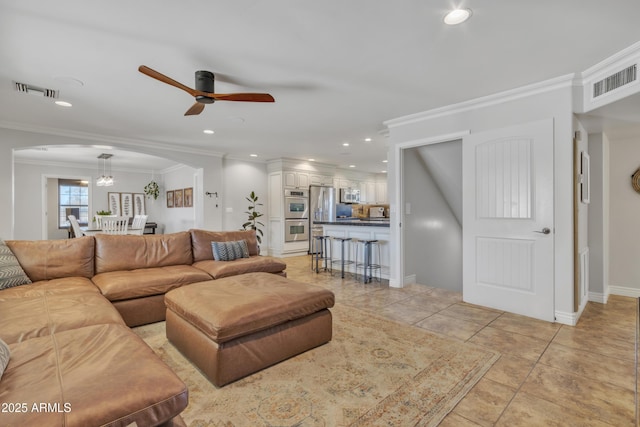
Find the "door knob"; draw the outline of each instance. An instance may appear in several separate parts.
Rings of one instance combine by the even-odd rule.
[[[534,231],[534,232],[543,234],[547,235],[551,233],[551,230],[548,228],[546,227],[544,228],[540,231]]]

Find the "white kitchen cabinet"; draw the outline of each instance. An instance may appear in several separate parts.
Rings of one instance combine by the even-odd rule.
[[[360,188],[360,182],[356,181],[351,181],[353,180],[343,178],[339,178],[339,183],[338,188]]]
[[[301,172],[285,171],[283,174],[284,187],[295,188],[309,188],[309,174]]]
[[[369,204],[378,203],[377,199],[376,188],[376,182],[364,181],[360,183],[360,203],[365,204]]]
[[[310,174],[309,177],[309,181],[310,185],[319,185],[332,186],[333,184],[333,178],[334,177],[315,174]]]
[[[309,175],[306,173],[297,172],[298,178],[298,183],[297,187],[299,188],[303,188],[308,189],[309,185]]]
[[[381,181],[379,181],[375,183],[375,193],[376,203],[387,204],[389,203],[388,199],[387,182]]]
[[[296,187],[297,185],[297,176],[296,172],[290,172],[286,171],[284,172],[283,173],[283,182],[285,187]]]

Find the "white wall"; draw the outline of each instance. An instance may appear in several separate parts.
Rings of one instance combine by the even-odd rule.
[[[405,276],[416,275],[416,283],[462,292],[462,228],[453,211],[449,202],[445,197],[431,173],[431,169],[425,164],[420,154],[424,147],[404,150],[403,172],[404,192],[404,203],[411,206],[410,214],[405,210],[403,221],[405,230],[410,230],[404,236],[404,260]],[[462,175],[462,154],[460,148],[457,166],[448,173]],[[455,202],[454,206],[461,205],[462,191],[460,187],[455,195],[451,195],[452,199],[459,199],[460,203]],[[429,145],[428,147],[456,144],[461,148],[461,141]],[[432,153],[436,161],[439,153]]]
[[[203,195],[197,190],[198,184],[196,177],[197,169],[184,165],[162,174],[161,192],[162,196],[153,204],[157,203],[161,207],[164,229],[164,233],[168,234],[180,231],[185,231],[196,227],[196,217],[195,206],[197,206]],[[176,207],[168,208],[166,204],[166,191],[183,190],[187,188],[193,188],[193,207]]]
[[[391,146],[389,188],[392,214],[391,235],[391,254],[402,254],[402,248],[398,248],[399,223],[393,220],[393,212],[398,209],[399,168],[401,168],[400,154],[403,147],[421,145],[421,141],[438,140],[444,141],[452,139],[451,135],[494,129],[550,118],[554,118],[554,152],[549,154],[554,164],[554,246],[555,312],[569,317],[574,313],[573,280],[573,151],[572,143],[573,129],[571,79],[567,77],[551,82],[543,82],[532,87],[495,95],[486,98],[386,122],[389,129],[389,140]],[[399,268],[401,262],[397,257],[391,266],[391,283],[401,283]],[[404,233],[411,232],[405,228]]]
[[[16,209],[21,195],[14,186],[14,177],[13,149],[54,145],[88,146],[98,143],[123,149],[170,159],[197,169],[199,174],[197,192],[221,192],[223,179],[222,157],[204,150],[184,149],[178,146],[140,141],[113,140],[93,135],[84,137],[73,134],[63,135],[58,131],[54,134],[0,128],[0,202],[5,208],[0,211],[0,238],[8,239],[15,238],[31,238],[16,229],[18,217],[26,214],[22,209]],[[194,223],[197,227],[220,231],[222,225],[221,207],[216,208],[214,200],[200,197],[194,201],[195,217]],[[41,201],[38,207],[42,212]],[[194,199],[196,194],[196,187],[194,187]],[[98,194],[96,200],[101,199]],[[28,236],[32,235],[29,231]]]
[[[224,174],[224,183],[220,201],[224,204],[223,225],[224,230],[240,230],[248,217],[246,213],[249,203],[246,199],[253,190],[258,197],[258,203],[264,204],[257,207],[257,211],[265,215],[258,220],[265,225],[260,227],[264,234],[262,238],[261,250],[267,248],[269,228],[268,213],[268,181],[266,164],[227,158],[223,160]]]
[[[15,218],[15,238],[34,240],[51,237],[62,238],[68,237],[66,231],[62,233],[44,229],[43,212],[48,217],[58,215],[55,209],[52,213],[46,202],[47,197],[43,194],[43,177],[78,178],[89,179],[91,183],[89,212],[94,213],[99,210],[108,210],[107,192],[143,193],[143,188],[150,180],[150,175],[146,173],[140,173],[120,171],[113,169],[115,180],[114,185],[110,187],[95,187],[95,168],[83,168],[60,165],[48,165],[16,162],[14,165],[16,182],[15,189],[17,195],[15,204],[15,208],[18,213]],[[161,222],[162,214],[158,206],[146,199],[146,209],[150,221]],[[57,206],[56,199],[53,205]],[[54,219],[53,224],[57,224]]]
[[[609,185],[610,203],[610,285],[612,293],[620,293],[626,289],[632,295],[635,291],[635,296],[639,296],[640,290],[640,194],[634,191],[631,185],[631,176],[640,166],[640,144],[637,139],[614,140],[610,139],[610,181]],[[614,288],[618,288],[618,292],[614,292]]]

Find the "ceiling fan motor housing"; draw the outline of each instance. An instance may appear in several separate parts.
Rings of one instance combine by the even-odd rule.
[[[196,77],[195,86],[196,90],[198,91],[210,93],[215,93],[214,88],[214,75],[211,71],[201,70],[195,72],[195,79]],[[213,98],[202,96],[196,96],[196,101],[202,103],[206,104],[210,104],[214,102]]]

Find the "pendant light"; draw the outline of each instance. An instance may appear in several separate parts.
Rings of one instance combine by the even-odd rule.
[[[111,173],[111,157],[114,155],[110,154],[103,153],[98,156],[98,176],[96,182],[96,186],[113,186],[114,182],[113,177]],[[100,160],[102,160],[102,170],[100,167]],[[106,166],[108,162],[108,167]]]

